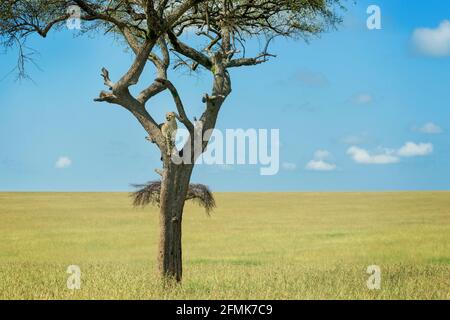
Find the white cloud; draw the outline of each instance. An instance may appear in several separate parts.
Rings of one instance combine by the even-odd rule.
[[[324,161],[332,155],[326,150],[317,150],[314,154],[314,159],[308,162],[306,166],[307,171],[308,170],[317,171],[332,171],[336,169],[336,166],[337,165]]]
[[[418,131],[423,133],[430,134],[438,134],[443,132],[443,130],[437,125],[431,122],[425,123],[422,127],[418,128]]]
[[[297,167],[298,166],[294,163],[287,162],[283,162],[282,164],[282,168],[288,171],[292,171],[296,169]]]
[[[398,150],[398,155],[404,157],[408,157],[425,156],[431,154],[433,151],[433,145],[430,143],[421,143],[417,144],[412,142],[407,142],[405,145]]]
[[[306,169],[308,170],[317,171],[332,171],[336,169],[336,165],[334,164],[328,163],[323,160],[312,160],[306,165]]]
[[[436,29],[428,28],[419,28],[414,31],[412,37],[413,43],[417,51],[422,54],[434,57],[443,57],[450,56],[450,21],[444,19]]]
[[[371,153],[365,149],[354,146],[350,147],[347,152],[356,163],[365,164],[381,164],[379,165],[387,164],[398,163],[402,157],[410,157],[425,156],[431,154],[433,151],[433,145],[430,143],[421,143],[417,144],[413,142],[408,142],[397,150],[387,149],[381,149],[383,150],[376,153]]]
[[[58,169],[62,169],[70,167],[72,163],[72,161],[69,157],[65,156],[62,156],[58,158],[55,164],[55,167]]]
[[[380,153],[375,154],[371,154],[366,150],[355,146],[351,146],[347,151],[347,154],[351,156],[354,161],[361,164],[386,164],[397,163],[400,159],[395,155],[394,155],[392,150],[384,150]]]
[[[360,93],[352,98],[353,103],[359,105],[366,105],[372,103],[374,100],[373,96],[367,93]]]

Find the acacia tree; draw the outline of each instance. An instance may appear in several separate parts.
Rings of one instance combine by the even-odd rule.
[[[212,77],[212,90],[201,98],[206,107],[199,119],[201,136],[214,129],[220,109],[232,90],[229,69],[257,65],[268,61],[273,55],[269,53],[269,44],[274,37],[301,38],[306,40],[325,31],[339,22],[338,11],[343,8],[339,0],[75,0],[71,1],[57,0],[0,0],[0,39],[5,47],[19,46],[18,71],[23,75],[24,65],[28,58],[25,41],[33,33],[45,38],[49,31],[64,28],[68,18],[74,18],[68,7],[76,4],[79,15],[75,16],[84,22],[82,32],[92,32],[101,30],[118,38],[134,53],[134,60],[127,72],[113,80],[105,67],[101,73],[107,90],[101,92],[95,101],[118,105],[129,111],[138,121],[161,152],[162,159],[161,182],[148,184],[135,194],[135,204],[146,204],[154,200],[160,207],[160,233],[158,257],[159,270],[163,278],[180,281],[182,276],[182,261],[181,238],[183,209],[186,199],[198,198],[209,209],[215,205],[208,189],[200,185],[189,185],[195,161],[207,147],[208,137],[203,141],[199,152],[192,146],[197,128],[187,115],[178,91],[169,78],[169,68],[189,68],[192,72],[204,68]],[[177,118],[189,132],[189,137],[180,153],[191,160],[176,164],[167,151],[167,146],[159,125],[148,111],[150,99],[167,89],[171,93],[177,112]],[[137,95],[131,95],[129,88],[138,83],[147,64],[153,65],[158,77]],[[267,41],[261,53],[248,56],[246,52],[247,43],[255,39]],[[184,41],[189,32],[192,44]]]

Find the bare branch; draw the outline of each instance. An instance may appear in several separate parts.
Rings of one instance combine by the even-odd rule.
[[[46,37],[48,33],[53,27],[54,26],[59,23],[65,21],[70,17],[68,16],[70,15],[66,14],[54,20],[47,24],[47,26],[42,29],[37,26],[35,26],[35,28],[39,35],[43,37],[44,38]]]
[[[212,62],[209,57],[208,57],[200,52],[180,41],[172,31],[168,31],[168,37],[172,46],[174,50],[183,55],[193,60],[209,70],[211,70],[212,66]]]
[[[114,103],[119,104],[119,98],[112,93],[111,92],[101,91],[99,97],[94,99],[95,102],[103,102]]]
[[[138,82],[139,78],[143,71],[149,56],[155,44],[157,39],[153,38],[154,39],[147,39],[138,52],[132,65],[125,75],[116,83],[114,90],[121,90],[125,88],[135,84]]]
[[[176,88],[175,87],[169,80],[165,79],[157,79],[154,81],[161,83],[164,87],[168,88],[171,93],[176,106],[177,110],[179,114],[179,121],[181,121],[191,133],[194,129],[194,126],[187,116],[183,104]]]
[[[260,64],[268,61],[267,57],[276,57],[276,55],[265,53],[267,54],[261,54],[254,58],[242,58],[231,60],[230,62],[226,63],[226,67],[229,68],[245,66],[251,66]]]
[[[90,4],[86,1],[82,0],[74,0],[75,3],[84,11],[93,17],[97,19],[109,22],[117,26],[118,27],[122,27],[126,26],[126,22],[117,19],[111,15],[106,14],[98,11]]]
[[[105,68],[102,68],[102,76],[104,80],[104,84],[109,87],[110,90],[112,90],[115,85],[110,79],[109,75],[109,71]]]
[[[265,46],[262,53],[261,53],[257,56],[253,58],[241,58],[232,60],[225,64],[227,68],[246,66],[251,66],[267,62],[269,57],[275,57],[277,56],[269,53],[268,54],[268,49],[272,40],[278,35],[273,35],[267,39]]]
[[[180,6],[175,9],[170,13],[168,15],[166,19],[166,27],[168,28],[172,28],[174,24],[178,21],[178,19],[190,9],[196,5],[207,1],[205,0],[185,0]]]
[[[189,68],[190,70],[195,72],[197,69],[199,65],[199,63],[195,61],[194,61],[191,63],[188,62],[180,56],[177,52],[173,50],[173,54],[178,58],[178,61],[173,67],[174,70],[183,65]]]

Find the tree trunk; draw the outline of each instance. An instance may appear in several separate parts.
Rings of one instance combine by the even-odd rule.
[[[158,256],[158,262],[159,272],[163,280],[180,282],[182,278],[182,218],[185,201],[189,186],[193,165],[184,165],[186,164],[177,165],[171,162],[170,159],[165,159],[165,165],[162,180],[160,199],[160,234]]]

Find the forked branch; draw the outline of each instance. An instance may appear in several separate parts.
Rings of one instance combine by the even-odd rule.
[[[170,80],[164,79],[159,78],[154,81],[160,83],[166,88],[170,91],[176,106],[179,116],[179,121],[181,121],[191,133],[192,133],[194,129],[194,125],[193,124],[189,119],[185,111],[185,109],[177,90]]]

